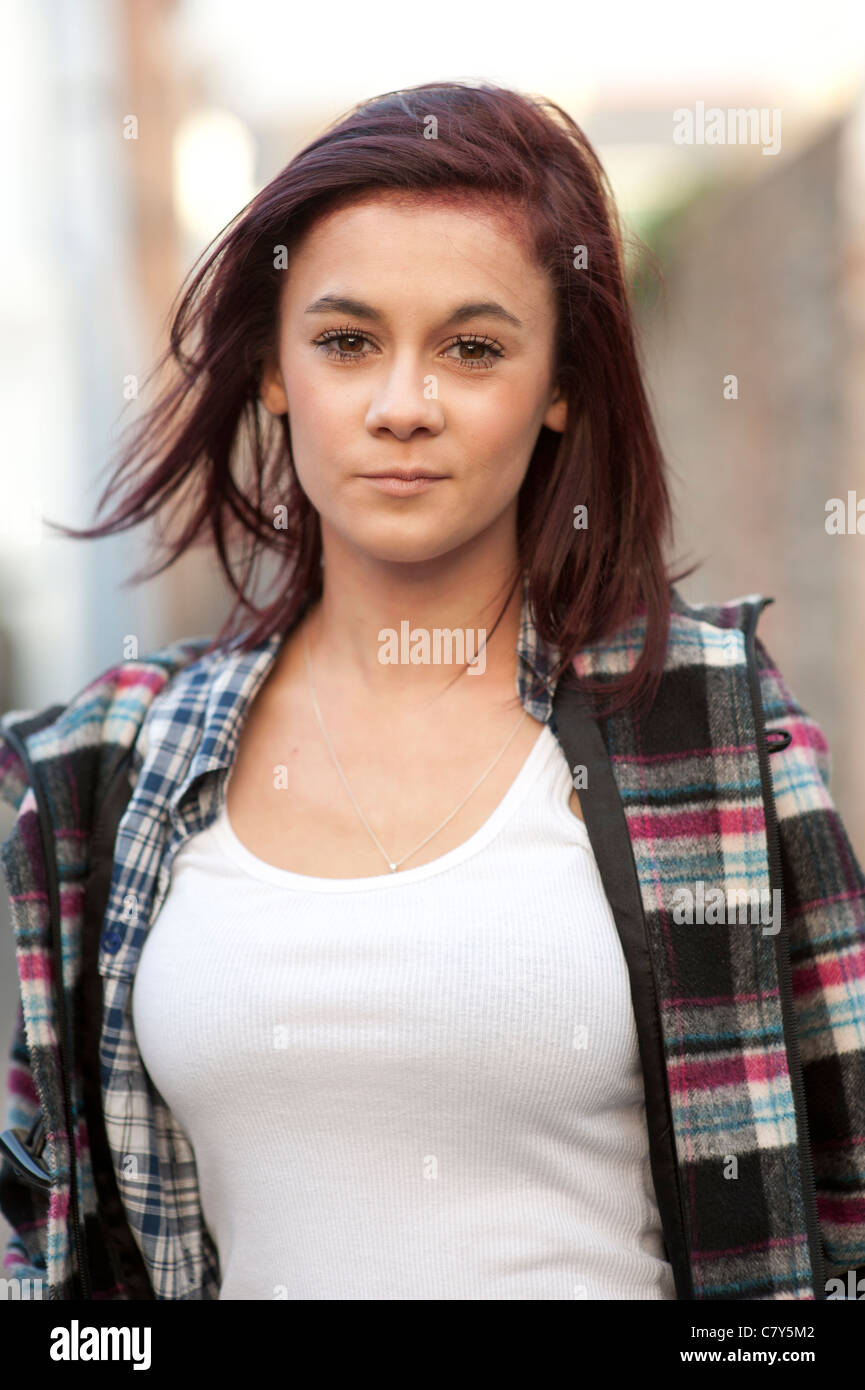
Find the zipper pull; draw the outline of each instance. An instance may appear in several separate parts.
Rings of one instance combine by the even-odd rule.
[[[19,1177],[30,1185],[48,1192],[51,1186],[51,1176],[49,1171],[41,1161],[41,1154],[44,1148],[45,1136],[44,1120],[41,1114],[27,1135],[22,1127],[7,1129],[0,1133],[0,1150],[16,1171]]]

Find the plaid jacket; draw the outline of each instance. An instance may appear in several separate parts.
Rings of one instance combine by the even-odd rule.
[[[554,690],[548,677],[554,655],[538,641],[525,597],[518,647],[518,689],[524,705],[553,728],[568,760],[627,964],[645,1086],[648,1145],[664,1240],[679,1299],[823,1299],[828,1279],[865,1265],[865,880],[828,791],[829,755],[821,729],[796,701],[755,633],[760,610],[773,600],[753,595],[718,606],[688,604],[672,589],[670,636],[659,694],[648,717],[593,718],[579,690],[579,677],[609,678],[635,664],[644,634],[644,618],[580,652]],[[51,1298],[198,1300],[219,1297],[218,1256],[203,1219],[192,1148],[142,1065],[131,1024],[131,989],[141,946],[168,890],[172,860],[183,843],[216,818],[245,712],[271,668],[282,640],[279,633],[247,654],[231,646],[205,655],[208,639],[188,640],[107,670],[64,706],[0,718],[0,796],[17,809],[17,821],[0,851],[11,904],[21,1003],[10,1059],[0,1205],[13,1229],[4,1274],[42,1280]],[[778,917],[711,912],[712,889],[729,903],[739,889],[784,907]],[[682,920],[688,896],[697,906],[695,921]]]

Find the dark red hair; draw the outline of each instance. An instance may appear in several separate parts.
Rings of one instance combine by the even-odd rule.
[[[245,610],[255,616],[237,644],[244,650],[291,626],[302,607],[322,590],[319,516],[301,489],[293,465],[288,419],[269,415],[257,395],[262,365],[277,349],[279,293],[285,272],[275,249],[292,250],[321,214],[384,190],[443,200],[479,196],[490,211],[518,212],[536,261],[552,278],[558,309],[556,378],[568,398],[568,424],[562,436],[542,426],[518,500],[518,545],[522,566],[528,570],[534,619],[541,637],[560,648],[563,669],[584,645],[609,636],[638,613],[646,616],[646,637],[634,668],[614,680],[582,687],[609,712],[628,704],[651,704],[657,689],[668,639],[670,585],[685,576],[667,574],[663,551],[672,520],[664,461],[641,377],[618,216],[604,170],[582,130],[557,104],[487,83],[443,82],[388,93],[358,106],[305,148],[243,209],[197,261],[172,308],[169,346],[147,380],[172,359],[179,371],[134,429],[97,509],[131,478],[133,485],[109,521],[84,531],[57,527],[70,537],[93,538],[125,530],[151,516],[188,481],[187,519],[164,562],[134,579],[153,578],[207,532],[237,600],[210,650],[239,637],[233,619]],[[251,603],[250,584],[264,552],[277,552],[276,597],[263,608]],[[233,573],[230,552],[234,529],[253,542],[240,580]],[[588,529],[574,529],[574,508],[586,504]],[[274,527],[275,505],[287,509],[287,526]],[[585,246],[585,269],[574,257]]]

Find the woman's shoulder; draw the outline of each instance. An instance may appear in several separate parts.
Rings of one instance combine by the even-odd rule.
[[[53,766],[63,763],[68,773],[95,756],[106,767],[132,746],[154,700],[177,676],[205,660],[213,644],[212,638],[198,636],[179,639],[139,656],[136,652],[101,671],[66,701],[35,708],[16,708],[0,715],[0,800],[18,810],[27,787],[31,784],[35,767],[46,777]]]
[[[688,601],[674,585],[670,590],[670,608],[671,620],[680,624],[697,623],[720,629],[737,629],[747,632],[756,622],[764,608],[775,602],[774,598],[757,592],[720,601]]]

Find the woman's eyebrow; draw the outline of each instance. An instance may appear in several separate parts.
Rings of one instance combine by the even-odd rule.
[[[354,298],[329,294],[320,297],[311,302],[303,312],[308,315],[339,312],[380,323],[384,323],[384,315],[372,306]],[[479,301],[475,302],[465,302],[457,306],[445,320],[442,326],[455,325],[480,316],[498,318],[517,328],[523,328],[522,322],[496,301]]]

